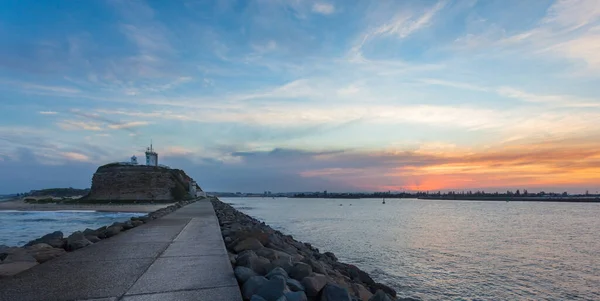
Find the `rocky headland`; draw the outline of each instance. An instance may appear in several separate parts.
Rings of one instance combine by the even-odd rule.
[[[178,202],[172,205],[154,211],[143,216],[131,217],[129,221],[121,222],[116,222],[110,225],[101,227],[97,229],[87,229],[75,232],[67,237],[60,231],[53,232],[31,241],[26,244],[22,247],[0,245],[0,278],[12,276],[38,265],[65,254],[88,246],[144,224],[168,214],[184,206],[193,202],[193,200],[187,200]]]
[[[98,202],[109,201],[114,203],[123,202],[169,202],[181,200],[187,197],[192,180],[183,170],[166,168],[167,167],[140,165],[123,165],[114,163],[100,166],[94,174],[92,180],[92,185],[89,194],[81,198],[79,202]],[[198,186],[197,190],[202,191]]]
[[[406,300],[415,300],[410,298],[397,298],[395,290],[386,285],[374,281],[370,275],[353,265],[340,262],[332,252],[322,253],[310,244],[297,241],[292,236],[284,234],[214,198],[212,202],[220,224],[222,233],[244,300],[259,301],[379,301]]]

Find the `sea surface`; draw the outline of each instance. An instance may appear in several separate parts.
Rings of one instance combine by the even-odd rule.
[[[220,198],[238,209],[301,241],[310,243],[322,252],[331,251],[343,262],[355,264],[371,274],[378,281],[391,285],[404,297],[418,297],[424,300],[600,300],[600,204],[475,201],[450,201],[403,199],[388,199],[384,205],[381,199],[350,199]]]
[[[80,210],[48,211],[30,211],[0,210],[0,245],[15,246],[21,246],[34,239],[55,231],[62,231],[66,237],[76,231],[82,231],[87,228],[95,229],[100,227],[109,225],[115,222],[127,221],[130,217],[142,215],[145,213],[125,213],[103,212]]]

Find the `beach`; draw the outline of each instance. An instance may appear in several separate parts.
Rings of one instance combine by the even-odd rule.
[[[6,201],[0,202],[0,211],[12,210],[21,211],[56,211],[81,210],[103,212],[126,212],[145,213],[152,212],[173,204],[171,203],[149,204],[150,203],[142,204],[63,204],[33,204],[27,203],[22,200],[14,200],[10,201]]]

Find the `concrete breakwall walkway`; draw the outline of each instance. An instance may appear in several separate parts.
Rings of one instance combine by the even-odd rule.
[[[241,295],[223,241],[218,221],[210,201],[205,200],[196,202],[154,221],[93,245],[60,257],[35,267],[11,278],[0,279],[0,301],[67,300],[124,301],[159,300],[163,301],[184,300],[242,301]]]

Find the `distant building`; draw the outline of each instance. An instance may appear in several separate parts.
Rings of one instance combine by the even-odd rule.
[[[131,164],[136,165],[138,164],[137,158],[134,154],[131,158]]]
[[[192,179],[190,177],[189,186],[189,193],[191,197],[196,197],[197,195],[197,186],[196,182]]]
[[[153,149],[152,142],[150,146],[151,147],[148,147],[145,153],[146,157],[146,165],[151,166],[158,166],[158,155]]]

